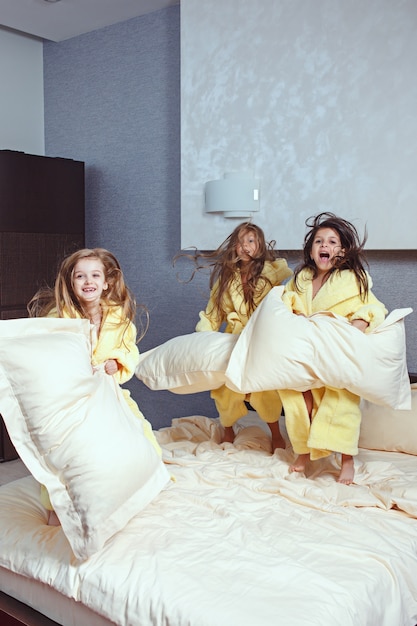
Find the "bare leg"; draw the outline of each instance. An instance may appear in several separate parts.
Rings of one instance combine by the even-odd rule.
[[[271,432],[272,444],[272,449],[273,453],[277,448],[285,449],[286,446],[285,441],[282,436],[279,427],[279,422],[274,422],[272,423],[268,423]]]
[[[305,471],[305,468],[306,464],[310,457],[311,456],[307,453],[308,454],[302,454],[298,456],[294,464],[290,466],[289,471],[292,472],[299,472],[301,473]]]
[[[313,406],[313,396],[311,390],[306,390],[308,391],[303,392],[303,394],[307,410],[311,422],[311,418]]]
[[[223,436],[222,441],[223,442],[233,443],[234,441],[235,436],[234,432],[233,427],[229,426],[230,427],[224,427],[224,432]]]
[[[47,524],[51,526],[60,526],[61,524],[54,510],[50,510],[49,512],[48,510],[48,519]]]
[[[354,466],[353,457],[350,455],[342,454],[342,465],[340,474],[338,478],[337,482],[344,484],[349,485],[353,482],[354,474]]]

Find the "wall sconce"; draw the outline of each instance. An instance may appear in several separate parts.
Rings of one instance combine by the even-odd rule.
[[[260,190],[259,181],[249,175],[241,173],[225,173],[223,179],[208,181],[205,185],[205,211],[208,213],[223,213],[224,218],[250,218],[253,212],[259,211],[260,203]]]

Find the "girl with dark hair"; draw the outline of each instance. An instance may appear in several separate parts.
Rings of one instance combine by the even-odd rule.
[[[304,238],[303,261],[296,269],[293,277],[285,287],[283,300],[294,313],[307,316],[322,311],[330,311],[345,318],[360,331],[368,332],[383,322],[388,310],[372,293],[372,280],[365,268],[366,263],[363,251],[367,233],[361,241],[354,225],[332,213],[326,212],[306,220],[308,231]],[[284,389],[279,392],[285,411],[287,431],[297,459],[290,469],[296,472],[303,472],[308,459],[314,460],[329,455],[333,452],[341,453],[341,470],[337,481],[348,485],[353,482],[354,474],[353,456],[357,454],[361,415],[359,406],[360,398],[344,389],[323,388],[302,392]]]

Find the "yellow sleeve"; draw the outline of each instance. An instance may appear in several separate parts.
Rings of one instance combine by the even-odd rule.
[[[298,315],[302,315],[307,316],[308,314],[305,307],[302,299],[296,291],[290,290],[283,293],[282,300],[289,310]]]
[[[224,315],[218,315],[217,310],[214,304],[216,295],[218,290],[219,284],[217,280],[211,291],[209,300],[207,305],[205,311],[200,311],[199,316],[200,320],[197,324],[195,328],[195,332],[212,331],[219,331],[222,324],[226,318]]]
[[[347,294],[345,298],[340,298],[340,302],[332,309],[334,312],[344,316],[351,322],[354,320],[363,320],[369,324],[365,332],[369,332],[381,324],[384,320],[388,312],[383,303],[376,298],[372,291],[373,282],[371,277],[367,272],[369,289],[365,302],[361,297],[357,287],[355,276],[351,271],[345,271],[340,277],[340,285],[341,293]]]
[[[118,307],[112,307],[105,312],[99,335],[93,334],[96,339],[95,346],[93,342],[92,366],[103,364],[108,360],[113,359],[117,361],[119,367],[114,376],[117,382],[121,384],[132,378],[139,360],[139,352],[136,343],[136,327],[132,322],[123,317],[122,310]]]
[[[282,297],[282,300],[289,310],[298,315],[308,315],[308,312],[302,298],[295,288],[295,282],[294,278],[290,278],[290,280],[286,283]]]
[[[365,320],[369,325],[365,332],[369,332],[381,324],[384,320],[387,314],[387,310],[383,304],[370,292],[368,299],[368,302],[359,308],[348,318],[351,323],[354,320]]]
[[[105,341],[108,347],[105,360],[113,359],[116,360],[119,366],[118,371],[113,375],[120,385],[132,378],[135,372],[136,367],[139,361],[139,351],[136,342],[136,337],[137,333],[135,325],[130,322],[124,331],[124,329],[119,329],[113,338],[114,340],[112,348],[110,342]],[[107,331],[107,339],[114,333],[111,331]]]
[[[289,268],[286,259],[277,259],[271,263],[274,271],[274,275],[271,281],[274,286],[280,285],[289,278],[293,276],[293,271]]]

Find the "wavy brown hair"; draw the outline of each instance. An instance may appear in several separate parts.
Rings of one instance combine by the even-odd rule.
[[[192,280],[196,272],[200,270],[210,270],[210,278],[209,285],[211,290],[218,280],[219,286],[214,298],[214,308],[220,316],[223,312],[222,302],[224,295],[228,290],[237,272],[242,270],[243,266],[240,258],[237,253],[237,246],[246,233],[253,233],[258,243],[258,248],[254,257],[244,265],[245,273],[245,286],[243,295],[248,308],[252,313],[255,308],[254,298],[258,293],[262,293],[266,284],[271,284],[267,277],[261,275],[266,261],[274,261],[278,255],[274,250],[275,241],[266,242],[263,230],[258,226],[250,222],[243,222],[237,226],[227,238],[216,250],[208,252],[195,251],[194,256],[181,253],[174,258],[174,264],[179,257],[185,256],[193,260],[195,268],[188,282]]]
[[[89,318],[76,296],[73,288],[74,270],[78,262],[82,259],[97,259],[103,264],[105,280],[109,287],[102,295],[102,302],[105,308],[122,307],[122,317],[126,319],[126,325],[130,322],[135,324],[138,307],[145,314],[146,322],[144,324],[141,319],[139,340],[145,335],[149,321],[148,311],[144,305],[137,306],[133,293],[126,284],[119,262],[113,254],[104,248],[85,248],[77,251],[63,259],[57,274],[54,287],[43,287],[36,293],[28,304],[27,309],[30,317],[39,317],[46,316],[55,308],[59,317],[64,317],[64,310],[72,317],[76,317],[76,311],[83,318]]]
[[[308,230],[304,238],[303,254],[304,260],[294,271],[295,286],[298,291],[300,290],[297,282],[297,278],[301,271],[306,268],[310,268],[313,273],[313,277],[317,277],[317,268],[311,257],[312,246],[318,230],[325,228],[330,228],[337,232],[340,238],[343,253],[335,258],[333,266],[329,271],[329,275],[344,270],[349,270],[354,272],[358,285],[361,299],[365,300],[369,291],[369,286],[368,279],[365,267],[368,265],[363,251],[367,238],[366,228],[363,239],[361,239],[357,230],[353,224],[346,220],[337,216],[330,212],[324,212],[309,218],[305,222]]]

